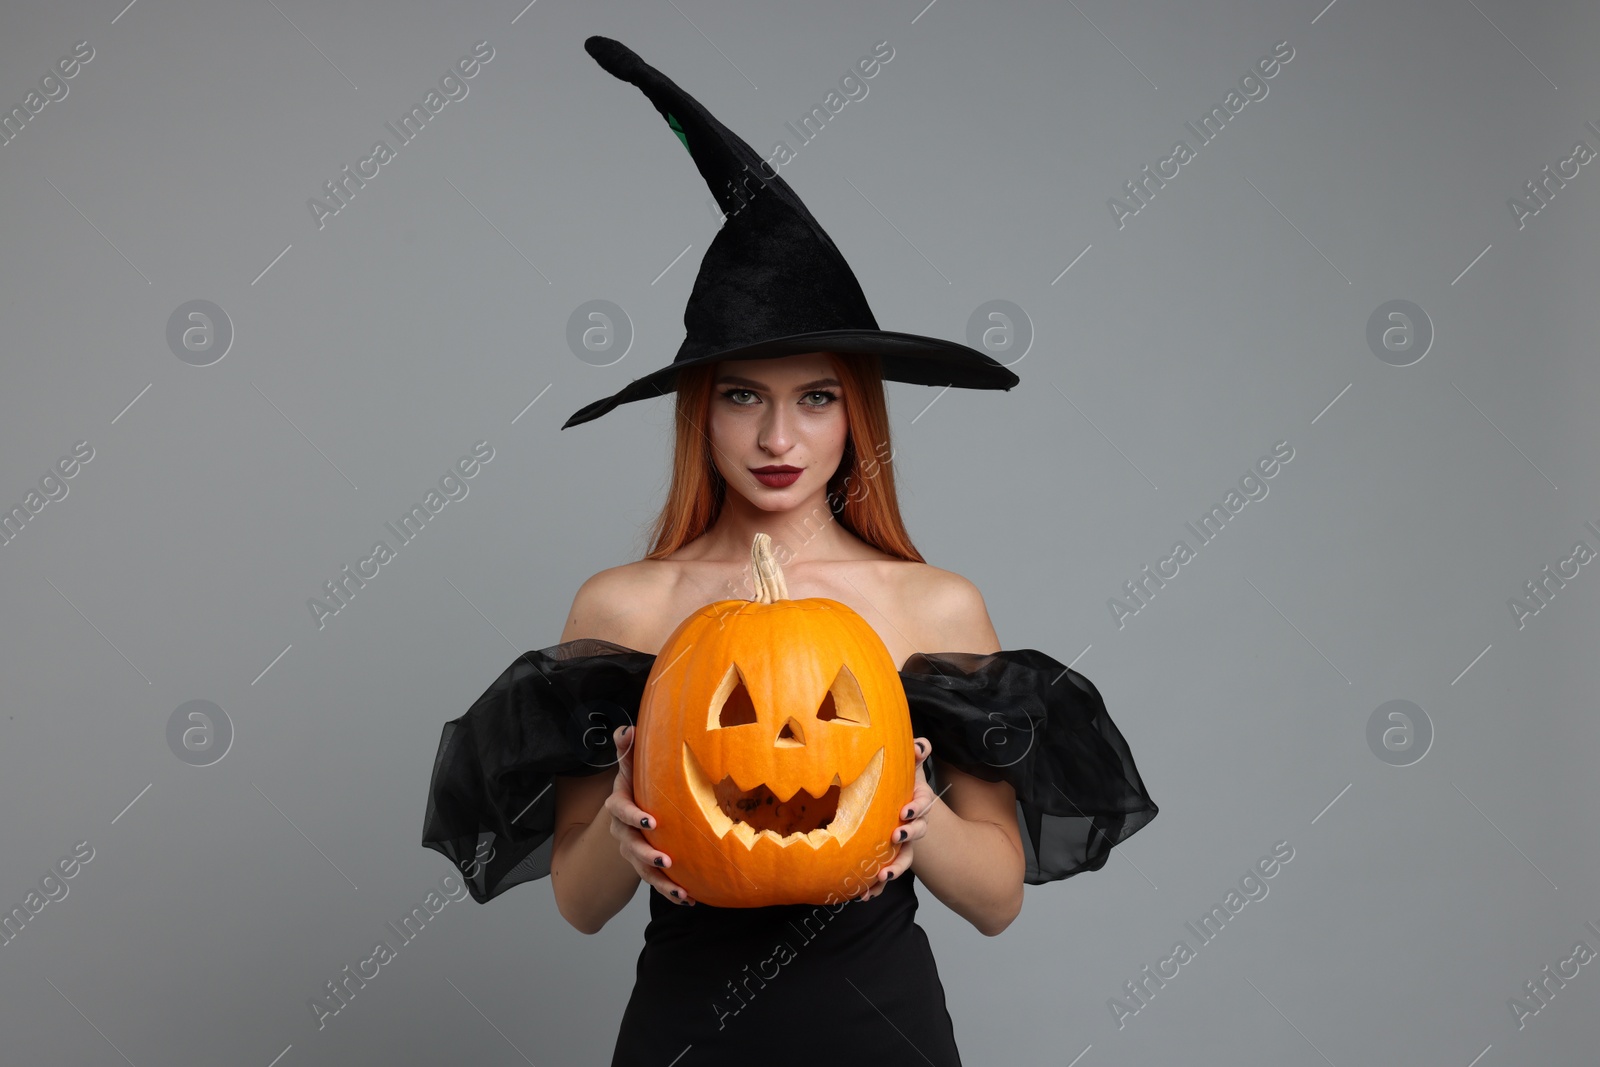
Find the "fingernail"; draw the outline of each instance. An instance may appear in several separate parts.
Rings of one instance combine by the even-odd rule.
[[[675,898],[680,898],[680,891],[676,889],[671,891],[671,895]]]
[[[664,862],[662,857],[659,856],[654,858],[654,865],[658,867],[664,867]]]
[[[907,808],[904,814],[904,818],[908,820],[911,819],[914,813],[914,808]]]
[[[893,871],[889,871],[886,876],[886,881],[891,880],[895,877],[895,873]]]
[[[906,830],[902,829],[899,832],[899,839],[902,843],[906,840],[908,835]]]
[[[641,826],[648,828],[650,827],[650,819],[646,816],[640,819]]]

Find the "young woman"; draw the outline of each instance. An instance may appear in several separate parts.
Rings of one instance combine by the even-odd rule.
[[[597,573],[578,589],[559,644],[519,656],[461,717],[445,724],[433,771],[423,842],[456,862],[479,904],[517,884],[549,875],[559,913],[581,932],[596,933],[648,882],[650,919],[613,1053],[613,1066],[686,1067],[729,1064],[961,1064],[929,939],[915,921],[917,882],[985,935],[1000,935],[1020,913],[1024,886],[1102,868],[1112,850],[1158,813],[1096,688],[1082,675],[1036,649],[1002,650],[978,590],[963,577],[924,563],[898,515],[883,381],[1009,390],[1019,379],[988,355],[951,341],[880,330],[846,261],[788,185],[692,98],[618,42],[592,37],[585,46],[607,71],[642,88],[693,158],[727,215],[704,257],[685,315],[686,337],[673,363],[574,413],[566,427],[595,419],[623,403],[677,393],[672,481],[646,558]],[[674,857],[650,846],[642,831],[682,816],[676,811],[642,811],[634,799],[631,732],[657,652],[684,617],[710,602],[749,596],[752,540],[770,535],[790,598],[825,597],[850,606],[877,634],[898,667],[917,744],[918,772],[890,845],[899,850],[865,883],[832,903],[733,908],[695,902],[673,878]]]
[[[889,449],[882,381],[861,361],[817,354],[712,364],[679,375],[674,478],[647,558],[598,573],[579,589],[561,641],[594,638],[653,654],[691,611],[750,585],[750,543],[757,532],[771,533],[791,598],[826,597],[847,604],[871,624],[899,666],[918,651],[995,652],[1000,648],[981,597],[970,581],[923,563],[900,522],[889,461],[866,464]],[[860,900],[874,899],[911,871],[938,897],[988,936],[1003,931],[1020,911],[1026,865],[1012,787],[943,767],[943,797],[936,797],[921,771],[893,842],[903,845]],[[615,733],[619,762],[615,776],[557,777],[552,886],[560,912],[576,929],[594,934],[632,899],[641,880],[680,908],[697,905],[671,878],[672,857],[650,847],[640,829],[678,816],[676,812],[644,812],[633,802],[630,726]],[[729,944],[730,924],[707,921],[702,933],[728,961],[702,975],[687,974],[668,948],[658,953],[661,982],[654,986],[649,933],[636,992],[623,1021],[618,1054],[670,1032],[676,1009],[662,1001],[670,989],[709,1026],[744,1012],[723,987],[745,962],[772,956],[774,938],[798,939],[786,922],[814,909],[797,905],[752,923],[750,914],[733,913],[749,949],[743,956]],[[956,1062],[949,1018],[926,939],[918,936],[876,957],[858,985],[876,986],[880,973],[905,969],[892,980],[914,994],[907,1046],[883,1020],[867,1020],[899,1055],[941,1054],[940,1064]],[[716,1056],[768,1053],[776,1035],[747,1018],[736,1032],[747,1035]],[[815,970],[851,946],[842,929],[828,929],[824,945],[808,947]],[[788,992],[764,994],[776,1008],[807,988],[790,978]],[[895,910],[915,908],[910,882]],[[794,475],[760,477],[771,467],[792,468]],[[919,762],[928,758],[932,743],[918,737]],[[684,933],[695,936],[696,922],[685,921]],[[652,926],[680,922],[662,915]]]

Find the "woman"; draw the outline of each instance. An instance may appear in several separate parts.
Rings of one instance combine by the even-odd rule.
[[[999,644],[977,589],[960,576],[924,564],[906,535],[896,507],[892,469],[885,461],[868,477],[864,460],[889,452],[882,379],[854,360],[820,353],[714,364],[680,373],[673,485],[646,559],[598,573],[579,589],[561,641],[595,638],[653,654],[691,611],[746,585],[753,534],[771,531],[791,598],[827,597],[847,604],[871,624],[899,666],[918,650],[994,653]],[[912,869],[934,894],[987,935],[999,934],[1020,911],[1026,866],[1012,786],[941,767],[945,793],[937,799],[919,768],[917,787],[894,843],[904,843],[860,899],[871,900]],[[581,932],[595,933],[631,900],[641,879],[680,908],[696,904],[669,876],[673,858],[649,846],[640,828],[678,815],[640,811],[632,797],[630,726],[614,735],[621,758],[616,776],[557,777],[552,886],[561,914]],[[857,984],[876,985],[875,976],[899,969],[915,1029],[902,1042],[888,1026],[871,1019],[892,1051],[916,1057],[913,1045],[942,1064],[959,1062],[931,954],[919,928],[887,958],[880,949]],[[789,917],[815,909],[797,905],[760,920],[736,912],[714,929],[728,962],[709,970],[710,985],[696,981],[685,961],[664,953],[659,968],[675,977],[676,1003],[698,1009],[710,1034],[722,985],[745,961],[769,956]],[[652,983],[649,934],[639,982],[623,1023],[616,1063],[634,1062],[633,1042],[657,1039],[675,1013]],[[803,962],[823,969],[847,942],[842,918]],[[762,467],[797,468],[794,477],[759,479]],[[745,1019],[742,1032],[767,1040],[754,1019]],[[896,909],[915,909],[909,881]],[[805,986],[787,975],[791,992],[768,996],[781,1002]],[[742,1042],[716,1055],[724,1057],[757,1049]],[[723,1014],[743,1014],[743,1004],[728,997]],[[929,756],[930,741],[917,737],[919,762]],[[652,927],[675,921],[658,915]]]
[[[479,904],[515,885],[549,875],[560,914],[579,931],[596,933],[648,882],[650,915],[634,988],[616,1039],[612,1065],[809,1064],[961,1063],[929,940],[915,921],[917,881],[983,933],[998,936],[1020,912],[1023,887],[1102,868],[1112,849],[1156,816],[1126,744],[1089,679],[1036,649],[1001,650],[980,594],[964,577],[925,564],[905,531],[896,503],[883,380],[1005,390],[1019,379],[985,353],[949,341],[879,330],[849,265],[788,185],[692,98],[618,42],[592,37],[585,47],[607,71],[642,88],[693,158],[727,214],[706,252],[685,315],[686,337],[673,363],[576,412],[565,426],[591,421],[621,404],[676,392],[676,432],[671,486],[647,558],[597,573],[579,588],[559,644],[519,656],[462,716],[445,724],[433,771],[423,843],[455,861]],[[855,895],[827,904],[735,908],[696,903],[672,877],[673,857],[650,846],[642,831],[680,815],[639,809],[633,794],[631,728],[658,651],[682,619],[708,602],[747,596],[754,535],[771,534],[792,598],[828,597],[857,611],[899,665],[920,762],[886,861]]]

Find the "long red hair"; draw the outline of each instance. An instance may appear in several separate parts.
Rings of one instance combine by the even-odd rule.
[[[840,382],[848,423],[846,446],[838,468],[827,485],[828,515],[815,517],[820,524],[835,519],[849,532],[879,550],[905,560],[925,562],[907,534],[898,507],[892,464],[888,413],[879,359],[871,355],[840,356],[826,353]],[[712,462],[709,429],[709,411],[717,363],[682,369],[676,376],[675,433],[672,477],[665,502],[651,529],[651,547],[644,558],[662,559],[701,535],[715,523],[725,500],[726,483]]]

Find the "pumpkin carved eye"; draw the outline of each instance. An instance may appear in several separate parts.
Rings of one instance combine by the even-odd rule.
[[[817,716],[819,720],[836,722],[859,726],[870,726],[870,714],[859,684],[847,665],[841,664],[840,670],[823,700]]]
[[[716,692],[722,695],[719,709],[717,696],[713,697],[712,705],[715,718],[708,728],[723,728],[757,723],[757,715],[743,678],[736,664],[730,664],[722,684]]]

